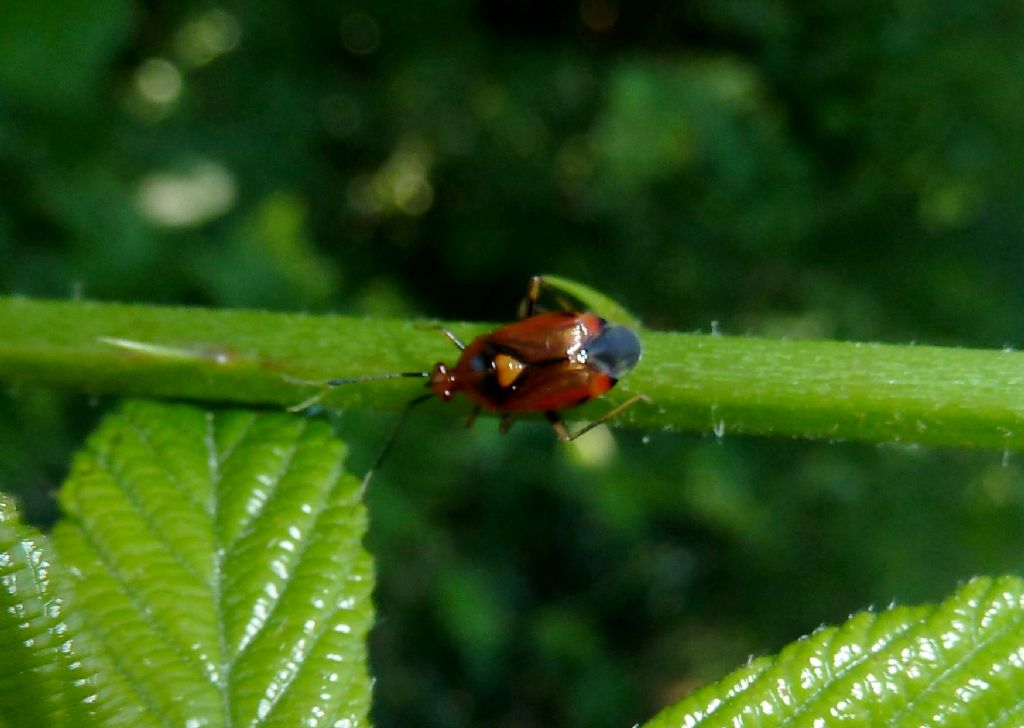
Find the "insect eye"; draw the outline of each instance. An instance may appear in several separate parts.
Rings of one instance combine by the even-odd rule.
[[[602,373],[616,379],[633,368],[639,360],[641,355],[641,345],[635,333],[627,327],[619,325],[608,325],[586,346],[587,358],[587,363]]]
[[[480,353],[470,359],[469,364],[470,369],[475,372],[482,373],[486,372],[490,367],[490,360],[482,353]]]

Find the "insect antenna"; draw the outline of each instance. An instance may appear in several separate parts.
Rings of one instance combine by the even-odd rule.
[[[416,372],[403,372],[357,376],[331,379],[324,382],[314,382],[285,377],[286,381],[301,384],[314,384],[323,387],[322,391],[286,409],[290,412],[301,412],[311,407],[319,402],[326,396],[328,389],[335,387],[353,383],[369,382],[403,378],[427,378],[431,375],[429,371],[418,371]]]
[[[322,399],[330,388],[355,383],[378,381],[402,378],[417,378],[422,379],[431,377],[430,371],[414,371],[336,378],[319,383],[323,387],[322,391],[298,404],[287,409],[292,412],[300,412],[314,405]],[[408,414],[415,406],[435,396],[431,393],[419,396],[408,402],[404,407],[380,450],[369,467],[361,483],[360,492],[365,492],[374,474],[391,449]],[[295,383],[316,384],[311,382],[289,379]]]
[[[403,372],[360,376],[332,379],[325,382],[326,387],[333,387],[353,383],[385,380],[401,378],[426,378],[430,376],[430,372],[426,371],[418,371],[414,372]]]

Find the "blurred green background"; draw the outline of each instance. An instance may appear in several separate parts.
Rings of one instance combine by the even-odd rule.
[[[34,296],[486,320],[508,320],[530,274],[550,271],[583,281],[621,300],[654,328],[1001,348],[1020,345],[1024,270],[1024,5],[1008,1],[919,0],[898,2],[718,0],[672,3],[494,1],[245,3],[13,0],[0,19],[0,293]],[[592,434],[576,447],[559,446],[544,423],[521,423],[503,438],[490,418],[468,431],[430,404],[412,418],[369,493],[379,619],[371,638],[377,726],[628,726],[736,665],[866,606],[937,599],[971,574],[1021,571],[1024,537],[1023,463],[1015,454],[625,431]],[[0,488],[19,493],[33,521],[47,523],[71,452],[110,403],[103,399],[20,387],[0,398]],[[353,466],[366,467],[394,419],[349,413],[336,418],[353,443]]]

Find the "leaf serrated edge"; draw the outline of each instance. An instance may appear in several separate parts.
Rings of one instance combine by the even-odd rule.
[[[774,657],[761,658],[718,682],[700,689],[681,701],[664,709],[642,727],[718,725],[722,708],[751,691],[756,684],[779,674],[783,670],[792,671],[799,659],[795,656],[809,647],[812,654],[830,654],[818,640],[827,640],[831,645],[848,628],[868,618],[871,623],[862,627],[865,637],[881,623],[888,622],[885,633],[872,641],[864,640],[863,649],[864,659],[845,664],[842,674],[848,674],[854,667],[882,658],[905,639],[920,639],[919,629],[939,630],[948,624],[953,614],[966,606],[989,613],[1000,611],[994,608],[995,599],[1002,600],[1016,615],[993,629],[972,629],[971,636],[986,632],[978,644],[971,648],[970,655],[978,654],[979,650],[998,641],[999,636],[1020,628],[1024,620],[1024,581],[1014,576],[986,577],[969,580],[942,603],[930,606],[896,607],[879,613],[865,612],[855,615],[846,624],[821,629],[787,646]],[[835,681],[831,679],[806,699],[802,699],[793,710],[764,723],[769,716],[759,713],[756,705],[746,706],[740,703],[740,714],[757,715],[764,725],[788,725],[807,712]],[[881,717],[889,724],[898,724],[900,715],[908,715],[920,696],[934,689],[935,684],[969,659],[965,654],[907,699],[895,715]],[[754,675],[749,672],[758,662],[765,666]]]

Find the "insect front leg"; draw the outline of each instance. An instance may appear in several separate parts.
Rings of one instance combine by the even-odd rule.
[[[393,446],[402,427],[410,411],[420,404],[432,398],[432,394],[426,394],[415,398],[407,403],[403,408],[391,431],[377,455],[367,471],[362,481],[360,492],[364,493],[368,487],[374,475]]]
[[[453,332],[445,327],[442,326],[438,329],[460,350],[464,350],[466,347],[465,343]]]

